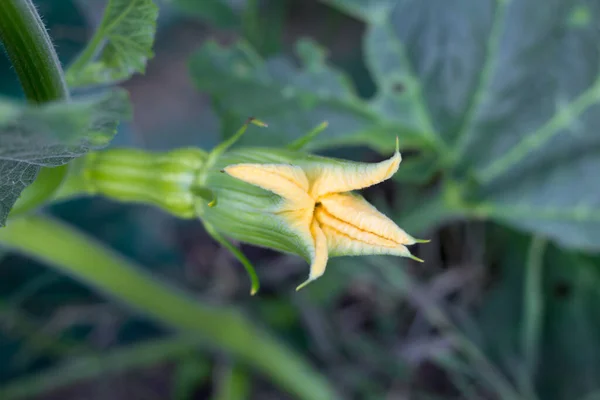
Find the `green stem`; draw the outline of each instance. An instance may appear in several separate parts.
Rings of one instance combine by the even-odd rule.
[[[39,104],[56,100],[69,99],[69,93],[64,77],[63,71],[50,38],[31,0],[1,0],[0,5],[0,39],[13,66],[29,102]]]
[[[539,350],[542,333],[544,309],[543,276],[544,257],[547,245],[547,240],[538,236],[534,236],[531,243],[527,257],[525,278],[523,294],[523,310],[521,346],[526,372],[526,376],[530,383],[535,381],[535,374],[539,361]]]
[[[107,13],[105,12],[103,18],[91,39],[89,41],[84,49],[75,60],[71,65],[70,63],[68,70],[71,71],[76,71],[81,70],[85,66],[92,60],[93,60],[106,38],[105,39],[106,32],[103,28],[106,23]],[[107,9],[111,7],[110,0],[109,0],[109,4],[106,5]],[[132,5],[134,2],[132,0]]]
[[[223,376],[218,383],[218,388],[212,398],[212,400],[244,400],[250,398],[250,389],[251,389],[249,376],[247,372],[242,368],[239,365],[233,364],[225,372]]]
[[[57,100],[69,100],[69,93],[60,62],[44,25],[31,0],[0,0],[0,39],[13,66],[28,102],[35,104],[40,104]],[[56,168],[42,168],[43,179],[38,179],[23,192],[23,199],[18,204],[18,210],[27,210],[38,207],[51,197],[54,192],[59,186],[67,166]]]
[[[30,216],[16,219],[0,232],[0,244],[51,265],[68,275],[122,302],[157,321],[204,340],[210,344],[229,352],[234,356],[268,376],[282,388],[302,399],[319,400],[330,400],[338,398],[324,378],[309,365],[305,360],[267,333],[257,328],[243,316],[229,309],[204,305],[185,293],[149,275],[143,270],[84,234],[54,220],[38,216]]]

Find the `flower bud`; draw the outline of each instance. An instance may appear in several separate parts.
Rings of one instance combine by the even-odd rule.
[[[211,207],[201,200],[197,205],[200,218],[224,235],[243,242],[301,256],[311,264],[309,278],[298,289],[318,278],[324,273],[328,258],[332,256],[379,254],[387,254],[408,257],[421,261],[412,255],[406,246],[422,241],[413,238],[354,191],[368,187],[390,178],[398,169],[401,159],[398,148],[390,159],[374,164],[353,162],[310,155],[298,151],[260,148],[246,148],[223,153],[206,165],[205,170],[199,180],[199,184],[210,189],[217,198],[217,206]]]
[[[385,254],[407,257],[422,261],[412,255],[406,246],[427,241],[414,239],[355,192],[388,179],[398,170],[401,160],[397,141],[395,153],[387,160],[372,164],[347,161],[306,154],[299,149],[327,125],[322,125],[305,137],[291,144],[289,149],[257,148],[243,148],[232,150],[228,149],[246,130],[247,124],[231,138],[207,153],[199,149],[182,149],[161,153],[153,153],[132,149],[114,149],[88,154],[82,162],[80,182],[75,182],[75,186],[83,186],[87,194],[100,194],[123,201],[148,203],[156,205],[181,218],[200,218],[211,236],[234,254],[247,270],[252,281],[252,294],[258,290],[258,278],[250,262],[226,237],[250,244],[300,256],[310,263],[309,277],[297,290],[324,274],[329,257],[352,255]],[[265,126],[260,121],[249,120],[255,124]]]

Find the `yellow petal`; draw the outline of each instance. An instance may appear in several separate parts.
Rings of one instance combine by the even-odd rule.
[[[307,280],[297,287],[296,290],[299,290],[303,288],[313,281],[322,276],[325,271],[328,258],[328,253],[327,240],[322,229],[314,219],[311,225],[311,233],[313,237],[315,245],[314,248],[314,253],[312,257],[309,276],[308,280]]]
[[[416,243],[415,239],[400,228],[389,218],[380,212],[360,195],[348,193],[336,193],[322,197],[319,201],[321,205],[321,212],[325,213],[338,220],[355,227],[364,232],[371,233],[390,245],[394,246],[398,244],[409,245]]]
[[[315,217],[319,223],[327,239],[330,256],[380,254],[386,254],[412,257],[406,245],[414,244],[415,240],[388,218],[382,214],[360,196],[349,194],[333,194],[322,198],[322,202],[316,206]]]
[[[301,168],[296,166],[280,164],[234,164],[225,168],[224,171],[231,176],[274,193],[285,199],[290,203],[288,208],[295,209],[311,207],[314,202],[311,200],[307,193],[309,186],[308,180],[305,174]]]
[[[389,159],[375,164],[343,161],[324,163],[316,163],[307,165],[304,169],[311,184],[309,192],[312,197],[316,200],[330,193],[338,193],[361,189],[377,184],[390,178],[398,169],[401,160],[401,156],[397,148],[395,154]]]
[[[302,255],[311,259],[311,261],[314,257],[315,249],[315,242],[313,233],[311,227],[311,223],[313,219],[313,207],[311,206],[310,208],[294,209],[285,210],[276,212],[275,214],[284,219],[288,230],[298,236],[301,242],[296,243],[303,249]]]

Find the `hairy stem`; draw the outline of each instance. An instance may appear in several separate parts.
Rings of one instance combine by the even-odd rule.
[[[69,93],[60,62],[44,25],[31,0],[0,0],[0,40],[14,68],[28,102],[34,104],[40,104],[57,100],[69,100]],[[54,192],[59,187],[67,167],[62,166],[55,168],[42,168],[43,179],[38,179],[23,192],[22,199],[14,206],[15,213],[35,208],[44,203]]]
[[[21,84],[26,97],[29,102],[39,104],[56,100],[69,99],[69,93],[64,77],[63,71],[52,43],[44,25],[31,0],[1,0],[0,5],[0,38]]]

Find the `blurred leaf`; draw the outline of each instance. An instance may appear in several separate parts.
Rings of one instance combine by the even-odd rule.
[[[309,40],[298,42],[297,51],[302,62],[300,69],[290,60],[284,57],[275,57],[264,61],[246,44],[241,42],[230,48],[223,48],[212,42],[206,44],[191,59],[191,72],[197,86],[215,97],[221,107],[225,107],[240,117],[258,116],[269,123],[269,129],[244,136],[241,141],[245,144],[277,146],[285,146],[326,120],[330,125],[307,148],[319,148],[339,145],[366,144],[382,151],[391,151],[395,143],[395,137],[399,135],[402,146],[422,146],[424,140],[416,131],[400,125],[389,126],[357,96],[348,78],[343,73],[325,64],[325,51]]]
[[[502,254],[501,280],[488,295],[479,314],[479,336],[483,337],[485,353],[505,370],[514,381],[531,380],[535,385],[538,398],[546,400],[566,400],[577,399],[600,388],[600,350],[597,345],[600,335],[600,259],[587,259],[577,254],[564,252],[555,247],[549,247],[543,258],[544,262],[541,278],[540,308],[543,312],[538,311],[541,325],[538,329],[541,334],[537,338],[538,349],[523,348],[521,338],[523,328],[531,324],[531,313],[527,314],[523,311],[533,308],[527,305],[530,295],[523,285],[527,272],[523,267],[534,244],[528,237],[504,233],[493,235],[496,250]],[[537,352],[539,359],[531,376],[526,378],[528,357],[531,352]]]
[[[68,69],[66,73],[67,84],[71,87],[116,83],[127,79],[135,73],[143,73],[148,59],[153,56],[152,47],[156,30],[156,22],[158,15],[158,8],[152,0],[109,0],[99,27],[82,53]],[[102,46],[101,52],[96,59],[96,54]]]
[[[327,400],[338,398],[329,383],[302,357],[263,330],[257,327],[249,320],[231,309],[203,304],[185,293],[150,275],[140,267],[111,251],[83,233],[52,219],[34,216],[15,218],[8,226],[0,231],[0,243],[9,248],[48,264],[78,280],[121,301],[152,319],[228,352],[233,356],[267,376],[278,386],[302,399]]]
[[[322,0],[323,3],[331,5],[353,16],[358,19],[363,20],[375,19],[382,18],[392,5],[394,0]]]
[[[563,253],[555,249],[547,256],[550,268],[544,283],[547,298],[544,336],[545,340],[540,362],[541,370],[539,374],[540,398],[545,399],[557,398],[562,399],[573,399],[600,390],[600,349],[598,345],[600,338],[600,258],[588,259],[574,254]]]
[[[84,356],[75,358],[45,372],[38,373],[19,379],[0,387],[0,397],[5,400],[29,399],[35,396],[43,395],[58,389],[100,376],[122,372],[137,368],[147,367],[183,356],[188,352],[195,349],[198,345],[197,341],[184,337],[175,337],[150,341],[109,351],[103,354]]]
[[[31,184],[42,166],[52,167],[68,163],[71,159],[81,156],[91,149],[98,149],[109,143],[115,133],[119,121],[129,116],[130,112],[128,97],[124,90],[113,90],[104,94],[82,98],[68,102],[55,102],[40,106],[31,106],[0,99],[0,225],[3,225],[10,210],[24,188]]]
[[[231,28],[239,26],[240,22],[240,17],[226,0],[166,0],[170,3],[177,9],[189,15],[208,22],[213,23],[222,28]]]
[[[14,355],[8,364],[15,370],[21,370],[26,368],[43,356],[73,356],[91,351],[85,344],[71,340],[71,339],[55,332],[49,332],[43,329],[44,325],[31,315],[13,304],[0,300],[0,321],[2,321],[2,330],[6,335],[20,339],[21,347]]]
[[[261,56],[269,56],[281,52],[285,34],[284,30],[290,5],[290,0],[247,0],[245,9],[242,15],[242,30],[244,39],[248,41]]]
[[[174,400],[189,400],[193,399],[194,392],[199,388],[197,387],[210,377],[211,367],[208,361],[196,354],[191,354],[181,359],[177,365],[174,374],[173,383],[171,391],[171,398]]]
[[[394,180],[399,182],[417,184],[425,184],[431,181],[439,169],[439,159],[434,153],[429,152],[427,153],[405,159],[403,156],[401,167],[393,177]]]
[[[250,398],[250,389],[251,387],[248,373],[244,369],[237,365],[230,365],[218,382],[218,389],[213,398],[213,400],[242,400]]]
[[[600,67],[600,29],[592,22],[600,19],[600,3],[587,0],[465,0],[454,2],[442,2],[438,0],[357,0],[347,1],[331,0],[327,2],[365,21],[367,28],[365,43],[366,60],[379,89],[373,103],[382,118],[397,120],[421,130],[434,140],[440,162],[462,186],[461,204],[478,216],[491,217],[519,228],[547,236],[564,245],[587,249],[600,249],[600,214],[596,211],[600,205],[600,181],[596,178],[600,165]]]

